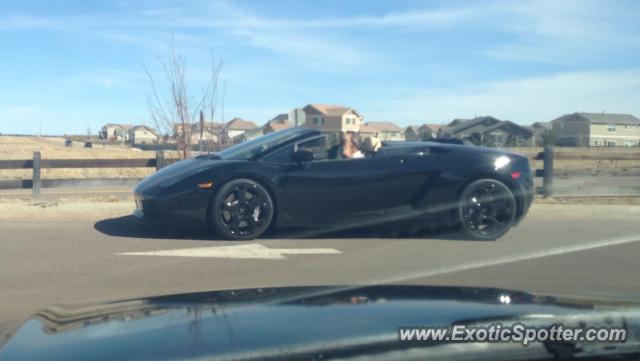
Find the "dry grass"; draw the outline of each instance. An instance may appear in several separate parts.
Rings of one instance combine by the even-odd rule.
[[[94,144],[94,148],[84,148],[82,143],[74,142],[73,147],[64,147],[64,138],[56,137],[32,137],[0,136],[0,160],[32,159],[34,151],[40,151],[43,159],[142,159],[155,158],[155,151],[139,151],[126,146]],[[78,169],[42,169],[42,178],[121,178],[144,177],[154,172],[154,168],[80,168]],[[29,168],[18,170],[0,170],[0,179],[31,179],[32,172]],[[175,155],[168,152],[165,157],[170,158]]]

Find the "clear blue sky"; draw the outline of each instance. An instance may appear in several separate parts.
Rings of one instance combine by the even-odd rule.
[[[224,61],[222,77],[226,85],[225,118],[242,117],[261,124],[281,112],[313,102],[342,104],[357,108],[367,120],[391,120],[401,125],[446,122],[454,118],[490,115],[524,124],[536,121],[547,121],[565,113],[579,111],[630,113],[640,117],[640,2],[630,1],[323,1],[47,1],[3,0],[0,4],[0,133],[36,133],[41,122],[44,134],[84,133],[88,125],[95,132],[104,122],[150,123],[146,99],[150,88],[143,67],[157,70],[159,57],[167,56],[169,40],[174,36],[177,49],[187,60],[187,70],[193,92],[197,91],[208,68],[211,54]]]

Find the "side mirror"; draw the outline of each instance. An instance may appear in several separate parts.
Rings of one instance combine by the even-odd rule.
[[[293,153],[293,160],[298,163],[314,161],[314,153],[308,150],[301,149]]]

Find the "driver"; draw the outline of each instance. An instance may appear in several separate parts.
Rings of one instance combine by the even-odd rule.
[[[361,141],[360,136],[356,133],[352,131],[349,131],[343,134],[341,148],[341,154],[344,159],[352,159],[363,158],[364,154],[360,150],[360,145]]]

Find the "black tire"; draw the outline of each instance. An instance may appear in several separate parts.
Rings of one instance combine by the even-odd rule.
[[[515,198],[511,190],[503,183],[495,179],[486,178],[474,181],[467,185],[463,191],[459,199],[457,212],[457,216],[461,232],[464,237],[475,240],[494,240],[506,234],[512,226],[514,222],[517,210],[517,206]]]
[[[215,233],[222,238],[232,240],[250,240],[260,237],[269,227],[275,213],[273,201],[268,191],[259,183],[249,179],[237,179],[225,183],[215,195],[210,213],[212,227]]]

